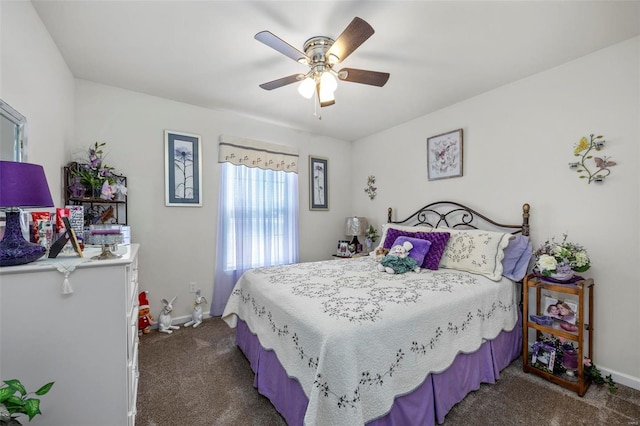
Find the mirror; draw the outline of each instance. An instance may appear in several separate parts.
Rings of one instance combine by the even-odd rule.
[[[26,117],[21,114],[5,102],[0,99],[0,160],[23,162],[27,162],[27,147],[26,126],[27,122]]]

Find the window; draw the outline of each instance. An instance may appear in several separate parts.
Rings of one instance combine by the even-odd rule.
[[[298,173],[262,169],[224,162],[220,164],[221,170],[219,216],[218,223],[216,276],[212,307],[212,315],[221,315],[227,300],[237,280],[246,270],[258,267],[294,263],[298,261]]]

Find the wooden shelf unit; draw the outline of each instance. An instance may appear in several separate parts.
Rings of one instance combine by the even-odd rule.
[[[523,368],[525,372],[536,374],[548,380],[578,393],[579,396],[584,396],[590,384],[589,380],[584,377],[583,370],[583,359],[588,356],[593,362],[593,334],[594,312],[593,305],[594,279],[585,279],[569,285],[546,282],[531,273],[524,279],[523,296]],[[529,345],[529,332],[535,333],[535,342],[540,341],[543,333],[567,339],[576,343],[578,355],[578,361],[577,374],[574,376],[551,374],[532,365],[532,352]],[[572,332],[550,326],[541,325],[531,321],[529,309],[529,292],[535,292],[535,315],[541,315],[541,300],[544,290],[557,293],[576,296],[578,303],[578,309],[576,322],[577,332]]]
[[[64,182],[63,189],[65,206],[70,205],[80,205],[84,206],[85,227],[93,223],[100,223],[99,219],[102,215],[109,207],[113,207],[113,217],[107,223],[127,225],[127,198],[126,194],[121,200],[105,200],[98,197],[93,197],[87,196],[80,198],[72,197],[70,187],[73,182],[73,170],[78,167],[78,163],[71,163],[63,168],[63,178]],[[127,177],[115,174],[113,176],[117,183],[127,186]]]

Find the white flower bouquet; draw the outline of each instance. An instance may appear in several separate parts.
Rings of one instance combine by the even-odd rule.
[[[573,275],[573,272],[586,272],[590,267],[590,260],[587,252],[582,245],[572,243],[567,241],[567,234],[563,234],[563,240],[559,243],[553,239],[545,241],[534,253],[536,260],[535,268],[544,276],[551,276],[555,274],[562,275]]]

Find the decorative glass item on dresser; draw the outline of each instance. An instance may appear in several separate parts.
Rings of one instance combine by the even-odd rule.
[[[0,243],[0,266],[10,266],[30,263],[45,255],[47,249],[43,246],[26,241],[23,236],[20,224],[20,207],[53,207],[54,205],[48,186],[45,174],[42,166],[33,164],[8,161],[0,161],[0,209],[5,210],[6,224],[4,236]]]

